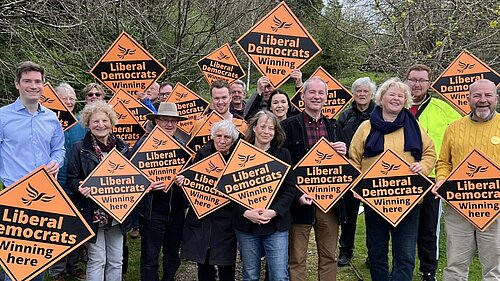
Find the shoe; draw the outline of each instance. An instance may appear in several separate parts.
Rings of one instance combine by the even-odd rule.
[[[132,239],[136,239],[140,238],[140,234],[139,229],[138,227],[134,227],[132,231],[130,232],[130,236]]]
[[[341,254],[339,257],[338,262],[338,267],[342,267],[347,266],[349,262],[352,258],[352,256],[349,256],[345,254]]]
[[[82,281],[86,280],[86,276],[85,272],[81,269],[77,269],[76,271],[72,272],[68,272],[68,275],[78,280]]]
[[[437,279],[434,272],[424,272],[423,274],[422,281],[437,281]]]
[[[53,281],[63,281],[67,280],[65,278],[65,274],[63,273],[60,274],[53,277],[52,278]]]

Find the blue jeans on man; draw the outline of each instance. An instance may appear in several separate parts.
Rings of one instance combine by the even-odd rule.
[[[412,281],[415,263],[419,216],[420,205],[415,206],[401,222],[395,228],[377,213],[369,207],[365,205],[365,216],[368,254],[370,261],[370,273],[373,281],[386,281],[390,280],[399,281]],[[392,247],[393,265],[392,272],[389,271],[388,252],[390,238],[392,241]]]
[[[277,231],[269,235],[256,235],[243,232],[236,230],[235,232],[240,248],[240,252],[243,265],[243,281],[256,281],[260,280],[261,266],[261,257],[265,255],[267,262],[270,281],[285,281],[289,280],[288,269],[288,253],[289,231]]]

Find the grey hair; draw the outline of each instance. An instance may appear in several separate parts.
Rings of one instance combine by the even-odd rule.
[[[65,82],[62,82],[54,89],[58,95],[60,91],[64,91],[69,92],[76,96],[76,94],[74,88],[72,86]]]
[[[244,82],[241,80],[237,80],[235,81],[234,81],[232,85],[240,85],[242,88],[244,93],[246,94],[247,90],[246,92],[246,86],[245,82]]]
[[[356,79],[353,83],[351,89],[352,93],[354,93],[359,86],[365,85],[369,86],[371,96],[373,96],[376,92],[376,84],[369,78],[371,77],[363,77]]]
[[[234,142],[238,139],[239,133],[236,128],[232,121],[228,120],[223,120],[213,124],[211,127],[211,136],[212,140],[214,138],[217,131],[222,129],[224,132],[232,137],[232,142]]]
[[[319,81],[323,83],[325,87],[325,93],[328,93],[328,86],[326,82],[319,76],[314,76],[310,78],[305,82],[304,81],[303,88],[304,89],[303,91],[304,93],[307,92],[308,88],[310,83],[314,81]]]
[[[378,89],[375,95],[375,103],[380,106],[381,105],[380,103],[383,96],[387,91],[390,87],[395,87],[401,90],[402,90],[405,95],[405,102],[404,107],[408,109],[411,106],[412,102],[411,90],[407,84],[402,82],[399,78],[395,77],[393,77],[384,82]]]

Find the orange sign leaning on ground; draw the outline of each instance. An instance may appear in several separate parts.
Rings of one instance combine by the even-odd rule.
[[[144,173],[154,181],[163,181],[166,186],[165,192],[168,192],[175,179],[175,177],[178,173],[188,162],[191,157],[191,153],[172,137],[159,127],[157,125],[144,141],[133,156],[130,161]]]
[[[209,85],[211,85],[214,81],[218,80],[222,80],[226,81],[230,84],[246,75],[241,65],[236,56],[229,45],[226,43],[205,57],[198,61],[198,65],[203,73]]]
[[[49,83],[44,83],[43,93],[40,98],[40,103],[54,112],[57,116],[57,117],[61,124],[63,131],[67,130],[78,123],[78,121],[74,114],[70,111],[56,93],[55,91]]]
[[[2,218],[0,222],[0,264],[10,278],[15,281],[30,280],[45,271],[52,265],[74,250],[78,248],[95,235],[80,213],[54,178],[48,174],[42,166],[0,192],[0,213]]]
[[[118,137],[122,139],[128,143],[129,147],[133,147],[136,142],[145,134],[145,130],[139,122],[134,116],[126,107],[122,102],[118,102],[112,107],[117,116],[117,124],[113,128],[113,132]]]
[[[278,191],[290,168],[290,165],[259,149],[253,146],[244,140],[240,140],[225,167],[219,180],[216,184],[216,188],[232,200],[249,209],[261,208],[268,209]]]
[[[211,139],[211,130],[212,124],[222,121],[223,117],[213,110],[204,121],[198,130],[192,134],[191,139],[187,142],[186,146],[193,151],[196,152],[205,144]]]
[[[117,221],[122,223],[132,210],[139,202],[144,195],[147,189],[151,183],[144,174],[119,152],[114,147],[80,186],[90,188],[90,198],[94,201]]]
[[[358,169],[353,166],[345,157],[339,154],[334,150],[329,141],[322,137],[308,152],[294,168],[294,173],[296,177],[296,184],[300,191],[313,197],[313,202],[325,213],[329,211],[333,206],[350,188],[352,184],[361,173]]]
[[[133,95],[139,92],[144,92],[155,82],[161,77],[166,70],[166,68],[144,49],[141,45],[125,32],[122,32],[105,53],[94,66],[90,71],[93,76],[108,87],[113,92],[117,92],[120,88]]]
[[[283,1],[252,27],[252,28],[239,38],[236,42],[253,63],[263,76],[269,77],[271,82],[276,89],[287,80],[293,69],[299,69],[306,64],[318,54],[322,50],[286,4]]]
[[[328,73],[325,69],[320,66],[310,77],[318,76],[322,78],[327,84],[328,88],[328,96],[324,106],[321,112],[328,118],[333,118],[337,116],[349,104],[353,97],[349,90],[345,87]],[[292,97],[291,101],[294,106],[302,112],[304,108],[304,104],[301,98],[301,94],[303,90],[303,87]]]
[[[362,201],[367,204],[393,226],[396,227],[404,218],[416,205],[430,189],[433,184],[430,180],[421,173],[417,174],[412,173],[409,168],[409,164],[388,148],[370,167],[353,185],[353,191],[362,197]]]
[[[209,103],[200,96],[185,86],[181,83],[176,83],[176,84],[166,101],[167,102],[175,103],[177,107],[180,116],[183,116],[188,118],[187,120],[179,121],[177,126],[180,130],[189,135],[192,131],[197,117],[201,116],[205,111],[209,104]]]
[[[150,109],[143,104],[134,97],[122,89],[119,89],[108,102],[112,106],[120,102],[132,113],[136,120],[138,120],[140,124],[144,127],[148,121],[146,117],[147,114],[154,113]]]
[[[500,83],[500,78],[499,74],[486,64],[472,54],[465,50],[458,55],[458,56],[436,80],[432,85],[432,88],[457,108],[465,115],[470,113],[470,108],[468,105],[469,86],[474,82],[481,79],[488,79],[492,81],[498,86]]]
[[[483,231],[495,221],[500,214],[500,167],[484,154],[478,150],[474,149],[451,173],[446,180],[437,191],[440,196],[452,207],[480,230]]]
[[[206,158],[183,170],[179,174],[183,175],[184,179],[182,187],[184,193],[195,213],[198,219],[200,219],[213,212],[230,203],[230,200],[225,197],[222,193],[215,188],[215,184],[222,173],[223,169],[226,164],[221,154],[217,152]]]

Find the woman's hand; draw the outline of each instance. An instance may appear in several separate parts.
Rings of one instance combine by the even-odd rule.
[[[166,187],[166,186],[164,182],[165,181],[154,181],[156,182],[152,182],[147,189],[146,193],[147,192],[160,190],[164,190]],[[150,179],[151,181],[151,178]]]
[[[251,210],[246,210],[243,214],[243,216],[252,222],[259,225],[268,223],[271,219],[264,215],[264,212],[269,210],[261,209],[255,209]]]
[[[177,175],[175,179],[175,183],[179,186],[181,187],[183,186],[184,178],[186,178],[182,175]]]
[[[91,190],[89,187],[78,187],[78,190],[81,194],[87,198],[90,196]]]
[[[336,152],[344,156],[346,155],[347,151],[347,147],[345,143],[339,141],[337,142],[330,143],[332,147],[333,148],[334,148]]]
[[[418,173],[422,173],[423,171],[423,166],[418,162],[414,162],[416,163],[412,163],[409,167],[409,168],[411,172],[416,174]]]
[[[306,194],[303,194],[298,200],[301,205],[311,205],[313,201],[313,197],[310,196]]]

